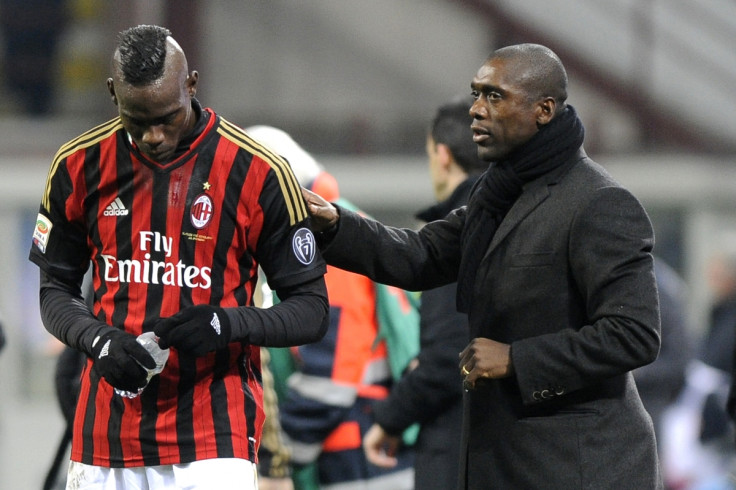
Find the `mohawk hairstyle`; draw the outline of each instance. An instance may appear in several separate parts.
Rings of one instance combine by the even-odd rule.
[[[151,25],[141,25],[127,29],[118,35],[117,54],[118,65],[123,81],[135,86],[142,86],[157,80],[163,76],[167,45],[166,40],[171,34],[170,30],[163,27]]]

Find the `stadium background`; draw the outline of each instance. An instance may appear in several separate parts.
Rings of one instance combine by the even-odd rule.
[[[704,283],[704,263],[713,251],[733,246],[736,234],[736,168],[736,120],[728,109],[736,94],[736,4],[729,0],[589,0],[530,0],[523,2],[492,0],[319,0],[304,2],[297,0],[134,0],[123,3],[101,0],[67,0],[69,19],[59,42],[59,52],[52,68],[58,85],[54,108],[47,116],[26,116],[8,91],[0,101],[0,267],[0,311],[7,329],[8,345],[0,355],[0,489],[39,489],[62,433],[62,418],[53,394],[53,368],[58,345],[43,329],[37,312],[37,269],[27,261],[31,231],[50,159],[61,144],[91,126],[115,116],[104,82],[116,31],[142,22],[168,25],[188,53],[191,68],[200,71],[199,99],[232,121],[243,125],[270,124],[287,129],[337,177],[344,195],[381,220],[394,225],[415,226],[413,212],[433,201],[423,153],[426,126],[436,106],[452,97],[469,92],[469,81],[486,56],[497,47],[518,42],[541,42],[558,52],[569,71],[571,99],[586,126],[586,150],[640,197],[652,216],[657,234],[657,251],[686,278],[692,291],[689,312],[695,330],[703,328],[709,298]],[[0,80],[14,67],[3,64]]]

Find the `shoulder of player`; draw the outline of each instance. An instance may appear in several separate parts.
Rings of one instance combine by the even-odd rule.
[[[232,123],[225,118],[219,117],[218,132],[222,137],[271,166],[279,166],[288,165],[285,159],[266,145],[253,138],[242,128]]]
[[[124,131],[119,116],[104,123],[90,129],[73,139],[60,146],[54,157],[54,162],[58,162],[67,158],[71,155],[81,150],[86,150],[91,147],[98,144],[102,141],[115,135],[120,131]]]

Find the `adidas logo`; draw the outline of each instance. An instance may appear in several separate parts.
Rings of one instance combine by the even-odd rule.
[[[109,354],[109,347],[111,343],[111,339],[109,339],[102,348],[98,357],[98,359],[101,359]]]
[[[123,203],[119,197],[116,197],[114,201],[107,206],[103,213],[104,216],[126,216],[130,213],[125,207]]]
[[[220,335],[221,331],[221,327],[218,315],[215,312],[212,319],[210,323],[218,335]]]

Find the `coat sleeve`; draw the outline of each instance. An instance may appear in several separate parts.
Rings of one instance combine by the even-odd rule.
[[[426,290],[456,281],[460,258],[460,237],[465,217],[465,207],[453,211],[447,218],[426,224],[420,231],[391,227],[343,208],[339,208],[340,218],[337,232],[330,242],[321,250],[328,264],[367,276],[375,281],[412,291]]]
[[[511,348],[513,365],[524,403],[536,403],[598,384],[604,379],[619,375],[651,362],[657,357],[660,344],[660,317],[652,254],[654,239],[651,223],[642,206],[628,191],[619,187],[600,188],[577,212],[570,226],[568,255],[569,269],[584,311],[585,322],[583,326],[570,325],[555,332],[512,342]]]

